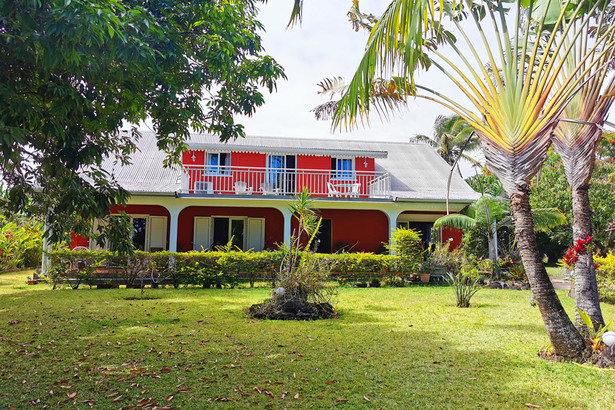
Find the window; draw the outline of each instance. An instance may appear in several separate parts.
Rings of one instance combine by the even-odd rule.
[[[207,153],[207,157],[206,168],[208,174],[230,175],[230,153]]]
[[[354,169],[354,163],[353,159],[333,158],[331,160],[332,178],[340,180],[355,180]]]
[[[136,217],[132,218],[133,232],[132,237],[134,246],[136,250],[142,251],[146,251],[146,232],[148,227],[147,221],[147,217]]]
[[[267,176],[266,180],[276,192],[289,193],[295,193],[295,173],[294,173],[296,161],[296,157],[293,155],[269,155],[267,161]]]
[[[131,223],[133,227],[132,240],[136,250],[145,251],[160,251],[166,249],[167,229],[167,216],[131,215]],[[90,241],[90,248],[93,250],[113,250],[113,245],[107,240],[102,248],[92,239]],[[106,224],[105,219],[95,219],[93,233],[100,233],[102,229]]]
[[[265,227],[265,218],[229,217],[195,217],[195,229],[199,228],[200,242],[195,241],[195,247],[198,251],[203,244],[211,245],[211,249],[216,249],[217,246],[226,246],[232,237],[232,245],[244,250],[249,249],[256,251],[262,251],[264,247]],[[202,226],[206,223],[209,224],[210,219],[213,220],[211,224],[211,241],[203,235],[210,235],[210,231],[209,227]]]

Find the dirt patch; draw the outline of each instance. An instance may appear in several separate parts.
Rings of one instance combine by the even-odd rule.
[[[335,318],[338,314],[330,303],[313,303],[297,300],[285,300],[283,301],[268,301],[264,303],[252,305],[248,310],[247,314],[252,317],[258,319],[281,320],[314,320]]]

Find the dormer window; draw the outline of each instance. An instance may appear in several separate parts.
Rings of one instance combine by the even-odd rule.
[[[206,165],[207,173],[209,174],[230,175],[230,153],[225,153],[221,152],[219,153],[207,153]]]
[[[354,167],[354,163],[353,159],[345,158],[332,158],[331,160],[332,178],[338,180],[355,180]]]

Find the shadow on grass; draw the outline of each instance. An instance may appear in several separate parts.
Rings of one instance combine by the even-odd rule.
[[[13,327],[0,322],[0,334],[11,334],[19,343],[0,342],[0,349],[9,354],[0,356],[0,407],[25,404],[28,398],[41,398],[41,405],[64,406],[65,395],[49,397],[48,390],[59,388],[53,383],[66,377],[66,369],[70,370],[72,391],[79,397],[95,399],[97,408],[121,407],[108,396],[109,391],[121,390],[125,400],[120,406],[137,404],[139,396],[126,390],[130,383],[137,383],[160,403],[177,390],[178,377],[182,378],[183,393],[175,396],[172,404],[190,408],[209,399],[229,397],[233,408],[263,407],[271,403],[276,407],[333,407],[436,408],[503,407],[525,408],[526,403],[546,407],[586,407],[593,393],[577,392],[579,379],[613,399],[609,386],[612,381],[600,375],[578,374],[562,365],[541,362],[526,348],[504,349],[484,337],[491,332],[476,331],[476,344],[453,339],[455,334],[421,329],[417,326],[400,331],[400,323],[407,319],[392,309],[370,301],[355,308],[344,306],[338,319],[309,322],[249,321],[241,312],[254,298],[250,292],[233,293],[222,290],[200,290],[196,292],[171,292],[161,299],[130,304],[120,300],[127,291],[60,291],[44,301],[46,305],[63,303],[44,325],[42,338],[61,342],[23,347],[32,335],[21,323]],[[31,321],[29,308],[35,305],[40,294],[25,291],[2,300],[3,305],[20,304],[20,319]],[[539,325],[514,323],[508,326],[488,323],[488,327],[501,331],[500,338],[545,332]],[[102,377],[98,368],[123,368],[117,377]],[[36,352],[37,376],[29,374],[33,358],[23,353],[26,349]],[[146,376],[135,373],[135,379],[118,380],[130,373],[136,361]],[[253,386],[267,387],[273,397],[255,391]],[[78,304],[100,302],[81,313]],[[88,317],[95,308],[100,318],[96,322]],[[201,378],[216,380],[204,388]],[[98,380],[106,390],[99,386],[93,393],[92,386]],[[281,397],[286,391],[293,392],[283,403]],[[157,370],[159,378],[151,377],[151,370]],[[296,393],[299,398],[288,401]]]

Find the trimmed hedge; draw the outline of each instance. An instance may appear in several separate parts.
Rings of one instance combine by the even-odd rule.
[[[114,285],[121,284],[129,286],[168,284],[177,288],[181,285],[188,285],[208,287],[217,286],[235,287],[239,282],[246,282],[253,286],[256,281],[269,281],[273,283],[283,257],[282,251],[242,252],[220,252],[214,251],[177,253],[171,252],[158,252],[152,253],[136,251],[133,257],[119,256],[109,251],[81,251],[57,250],[49,253],[50,260],[49,277],[55,285],[64,283],[76,288],[80,285]],[[321,259],[331,272],[330,276],[341,284],[357,282],[383,281],[390,284],[399,285],[412,278],[418,272],[409,272],[403,268],[409,265],[396,256],[365,253],[341,253],[337,254],[316,254],[315,257]]]

